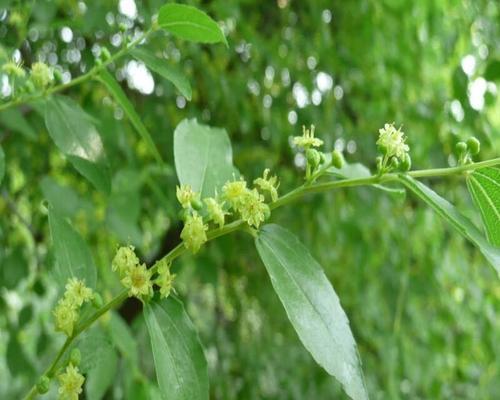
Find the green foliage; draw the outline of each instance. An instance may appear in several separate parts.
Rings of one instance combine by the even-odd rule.
[[[90,250],[87,245],[75,229],[56,211],[51,206],[49,209],[49,220],[50,230],[54,251],[56,264],[55,265],[55,275],[60,285],[64,285],[69,278],[75,278],[82,279],[88,287],[94,288],[96,285],[96,280],[97,272]]]
[[[200,124],[195,120],[183,120],[174,131],[174,156],[177,175],[180,183],[190,185],[194,191],[199,192],[203,197],[214,196],[217,189],[219,190],[226,181],[233,179],[236,171],[232,163],[232,150],[228,135],[223,129],[210,127]]]
[[[347,394],[353,399],[368,399],[354,339],[350,329],[348,320],[340,304],[338,297],[318,263],[292,233],[277,225],[270,224],[261,228],[256,244],[259,254],[270,276],[272,284],[282,303],[291,322],[305,347],[309,350],[315,360],[329,373],[334,376],[342,383]]]
[[[86,178],[99,190],[105,193],[109,193],[110,189],[110,182],[107,162],[99,132],[96,130],[91,117],[84,112],[76,103],[67,97],[60,96],[56,96],[47,100],[45,107],[45,123],[48,131],[52,139],[61,151],[81,174]]]
[[[134,57],[143,62],[153,71],[173,83],[180,92],[187,100],[191,100],[192,96],[192,90],[188,80],[181,71],[157,58],[144,47],[132,49],[131,53]]]
[[[407,176],[401,176],[401,181],[412,191],[435,210],[438,214],[449,222],[460,233],[474,244],[476,245],[500,276],[500,248],[490,245],[479,231],[469,219],[464,216],[451,204],[425,185]],[[494,218],[491,223],[496,223]]]
[[[151,342],[158,383],[163,398],[175,400],[196,400],[209,398],[207,364],[196,332],[181,303],[176,299],[171,297],[160,301],[153,301],[145,305],[145,318]]]
[[[425,398],[496,399],[500,392],[498,343],[500,338],[498,275],[499,257],[498,219],[499,77],[498,48],[500,4],[491,0],[472,2],[434,2],[387,1],[328,2],[189,0],[187,5],[150,1],[5,1],[0,1],[0,368],[0,398],[57,397],[61,387],[83,397],[114,399],[208,398],[221,399]],[[55,310],[69,277],[81,277],[92,288],[80,309],[67,302]],[[115,274],[110,267],[117,248],[135,246],[134,269]],[[188,199],[179,213],[175,186],[190,185],[198,194],[182,187]],[[54,329],[66,320],[75,324],[68,337]],[[240,193],[227,194],[223,184],[236,179]],[[132,287],[149,294],[126,299]],[[177,297],[157,300],[171,292]]]
[[[226,38],[217,23],[210,18],[207,14],[193,7],[179,4],[167,4],[160,8],[158,19],[158,25],[163,29],[183,39],[203,43],[217,43],[221,42],[227,44]]]
[[[500,247],[500,169],[495,167],[473,171],[467,178],[467,185],[476,205],[480,211],[490,243],[494,246]]]

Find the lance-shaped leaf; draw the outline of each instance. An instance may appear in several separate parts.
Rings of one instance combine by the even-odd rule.
[[[177,175],[180,183],[189,185],[196,191],[201,193],[202,197],[214,196],[216,189],[220,189],[225,182],[232,179],[237,172],[232,163],[232,150],[229,138],[225,130],[200,124],[194,119],[185,119],[176,128],[174,134],[174,156]]]
[[[95,288],[97,275],[96,268],[89,249],[86,243],[78,233],[53,207],[49,207],[49,224],[56,261],[55,266],[56,277],[60,284],[64,285],[69,278],[76,278],[84,280],[88,287]]]
[[[319,264],[311,255],[305,246],[291,233],[278,225],[271,224],[263,226],[256,240],[257,250],[270,276],[273,287],[280,299],[294,328],[303,344],[317,362],[330,374],[337,378],[348,395],[355,400],[368,398],[354,338],[351,331],[347,317],[340,304],[338,297]]]
[[[181,93],[187,100],[191,100],[192,94],[192,90],[188,80],[181,71],[166,63],[166,60],[159,59],[145,48],[141,47],[142,48],[135,48],[130,52],[135,58],[143,62],[152,70],[172,83]]]
[[[489,167],[476,170],[469,174],[467,180],[468,189],[476,205],[479,209],[482,217],[483,222],[486,228],[487,236],[491,244],[500,248],[500,168],[496,167]]]
[[[102,70],[99,76],[99,80],[103,83],[119,105],[122,107],[125,113],[136,130],[144,141],[155,158],[160,164],[164,163],[149,132],[142,122],[139,116],[135,110],[132,104],[120,86],[111,74],[106,70]]]
[[[177,4],[166,4],[160,8],[158,19],[158,25],[165,30],[182,39],[203,43],[227,43],[226,39],[221,29],[216,22],[205,13],[192,6]]]
[[[500,276],[500,248],[496,248],[489,244],[482,234],[474,224],[457,210],[454,206],[431,189],[425,185],[407,175],[401,175],[399,180],[420,198],[434,209],[438,214],[449,222],[461,234],[475,245],[492,265]]]
[[[95,186],[99,190],[105,193],[109,193],[110,187],[110,183],[109,172],[100,135],[94,125],[90,116],[85,113],[75,102],[68,98],[61,96],[56,96],[47,100],[45,110],[45,123],[49,134],[57,146],[68,158],[75,168]]]
[[[152,301],[145,304],[145,318],[151,342],[157,378],[159,386],[163,399],[174,400],[207,400],[209,396],[209,389],[207,365],[198,336],[193,325],[180,302],[172,297],[159,301]]]

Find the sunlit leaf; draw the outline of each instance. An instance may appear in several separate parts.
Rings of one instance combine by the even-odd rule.
[[[165,30],[183,39],[203,43],[227,43],[226,39],[221,29],[216,22],[205,13],[194,7],[180,4],[166,4],[160,8],[158,19],[159,26]]]
[[[500,168],[495,167],[474,170],[467,178],[467,184],[470,192],[476,205],[480,210],[483,222],[486,228],[487,235],[490,243],[500,248]]]
[[[330,374],[342,383],[345,391],[352,399],[368,399],[355,342],[347,317],[340,304],[338,297],[319,264],[311,255],[305,246],[291,233],[278,225],[271,224],[263,226],[256,240],[257,250],[269,274],[274,289],[278,295],[301,341],[316,361]]]
[[[232,179],[237,172],[232,163],[232,150],[229,138],[225,130],[200,124],[194,119],[185,119],[176,127],[174,134],[174,156],[177,175],[181,184],[189,184],[196,191],[201,192],[202,197],[213,196],[217,188],[221,187],[225,182]]]

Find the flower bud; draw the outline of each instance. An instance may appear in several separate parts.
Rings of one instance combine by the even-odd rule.
[[[55,69],[53,73],[54,73],[54,77],[55,79],[58,83],[62,83],[63,82],[63,78],[62,73],[59,69]]]
[[[50,380],[46,375],[42,375],[44,376],[41,376],[37,383],[36,387],[37,391],[39,394],[43,394],[47,393],[50,387]]]
[[[199,198],[193,198],[191,201],[191,206],[193,209],[198,211],[202,209],[203,207],[203,205]]]
[[[32,65],[31,72],[31,80],[36,88],[44,89],[52,83],[53,79],[51,68],[46,64],[42,62],[37,62]]]
[[[308,164],[314,169],[312,170],[316,169],[319,164],[321,159],[320,154],[317,150],[310,148],[306,150],[306,157]]]
[[[480,151],[480,143],[478,139],[474,137],[472,137],[468,139],[466,143],[467,145],[467,147],[472,155],[477,155]]]
[[[467,144],[465,142],[461,141],[457,143],[455,147],[458,154],[460,155],[466,152],[467,150]]]
[[[92,300],[92,304],[96,309],[101,308],[103,304],[103,300],[100,294],[96,292],[95,294],[94,292],[94,296]]]
[[[406,154],[404,155],[400,165],[400,169],[405,172],[410,170],[411,168],[411,158],[409,154],[408,153],[404,153]]]
[[[118,27],[119,27],[119,30],[123,32],[127,31],[128,28],[126,24],[122,22],[123,23],[120,23]]]
[[[81,353],[79,349],[77,348],[73,348],[70,354],[70,363],[75,366],[77,366],[80,364],[81,360]]]
[[[390,168],[393,170],[398,170],[400,166],[400,162],[396,157],[392,157],[390,164]]]
[[[111,57],[111,55],[109,51],[106,47],[102,47],[101,50],[101,56],[104,61],[106,61],[110,59]]]
[[[339,169],[342,168],[342,167],[344,163],[344,159],[342,153],[338,150],[334,150],[332,153],[332,164],[335,168]]]

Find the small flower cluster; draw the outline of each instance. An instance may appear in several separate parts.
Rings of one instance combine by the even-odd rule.
[[[118,273],[122,283],[128,290],[130,297],[134,296],[142,300],[149,298],[153,296],[153,284],[159,285],[161,297],[166,297],[170,294],[175,274],[170,274],[170,265],[161,259],[152,269],[148,269],[144,263],[141,264],[135,253],[133,246],[125,246],[119,248],[112,262],[112,270]],[[155,269],[157,273],[156,279],[152,279]]]
[[[91,288],[86,287],[84,281],[71,277],[65,287],[65,292],[62,298],[60,299],[53,312],[56,330],[65,333],[69,338],[73,333],[74,327],[79,318],[79,311],[83,304],[94,299],[94,294]]]
[[[271,202],[278,200],[278,180],[276,176],[270,176],[270,170],[266,169],[261,177],[254,180],[254,187],[249,189],[247,181],[240,177],[224,183],[220,196],[204,198],[201,203],[199,193],[194,192],[188,184],[177,187],[177,198],[183,209],[184,226],[180,236],[186,247],[195,254],[207,240],[207,233],[210,221],[221,229],[225,226],[227,216],[234,216],[242,219],[250,226],[256,228],[270,216],[270,209],[266,201],[266,194]]]
[[[329,167],[342,168],[344,161],[341,151],[335,150],[329,155],[315,149],[315,147],[320,147],[323,145],[323,141],[314,136],[315,130],[314,125],[311,125],[310,130],[303,126],[303,135],[294,137],[293,140],[293,144],[305,152],[306,162],[307,160],[306,169],[306,174],[305,178],[307,182],[312,182],[320,176],[322,172],[325,172]]]
[[[80,351],[76,348],[71,351],[70,360],[65,370],[65,372],[58,375],[59,384],[58,395],[58,400],[78,400],[79,394],[82,393],[82,386],[85,380],[84,376],[79,371],[78,367],[81,357]]]
[[[474,137],[470,137],[466,142],[458,142],[456,145],[456,149],[459,157],[458,162],[459,165],[463,165],[472,163],[472,156],[477,155],[480,151],[480,143],[478,139]]]
[[[36,62],[32,64],[31,69],[27,71],[23,67],[22,62],[9,61],[2,65],[1,70],[3,72],[9,77],[13,92],[16,87],[21,93],[25,92],[32,93],[36,91],[46,90],[54,81],[54,79],[62,80],[62,77],[59,71],[54,70],[46,64],[42,62]]]
[[[406,138],[401,128],[396,129],[393,123],[391,124],[386,123],[383,128],[379,129],[379,137],[376,143],[383,156],[377,157],[377,169],[380,174],[394,170],[408,171],[411,167],[411,159],[408,153],[410,149],[408,145],[405,143]]]

